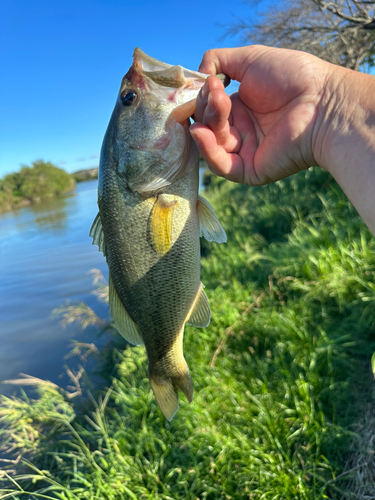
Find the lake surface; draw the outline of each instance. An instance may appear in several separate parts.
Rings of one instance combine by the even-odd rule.
[[[108,274],[105,260],[88,235],[93,220],[97,213],[97,180],[77,184],[76,192],[11,212],[0,215],[0,393],[14,392],[14,386],[1,384],[2,380],[14,378],[21,372],[64,385],[69,382],[67,376],[60,377],[64,372],[64,356],[69,352],[72,338],[83,342],[92,340],[74,324],[64,329],[57,320],[51,317],[51,311],[69,301],[84,301],[101,317],[108,318],[108,306],[99,302],[92,293],[93,288],[91,270],[99,269],[107,279]]]

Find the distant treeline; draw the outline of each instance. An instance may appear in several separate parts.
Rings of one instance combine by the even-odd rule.
[[[82,170],[75,172],[71,174],[73,178],[74,178],[76,182],[80,182],[95,179],[99,178],[98,177],[98,167],[94,167],[94,168]]]
[[[20,171],[7,175],[2,179],[0,179],[0,212],[4,212],[11,209],[28,205],[45,198],[52,197],[58,194],[70,191],[74,188],[76,181],[70,174],[48,162],[38,160],[33,162],[31,167],[23,165]]]

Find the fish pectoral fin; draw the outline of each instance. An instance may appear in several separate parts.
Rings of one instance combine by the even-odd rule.
[[[155,377],[150,374],[150,384],[154,394],[155,398],[160,409],[167,420],[171,421],[178,409],[179,405],[178,390],[181,390],[185,395],[190,403],[193,398],[193,389],[192,382],[189,370],[186,364],[186,372],[169,378]]]
[[[172,242],[172,226],[174,209],[177,202],[173,195],[161,194],[156,200],[151,215],[152,220],[151,221],[153,240],[157,253],[162,256],[166,254],[170,250]]]
[[[105,256],[106,256],[106,252],[104,236],[100,214],[98,213],[94,220],[89,233],[89,236],[93,238],[93,243],[91,244],[95,244],[98,245],[99,249],[103,254]]]
[[[214,210],[207,200],[200,196],[198,196],[197,204],[197,208],[200,227],[200,236],[204,236],[208,241],[213,241],[218,243],[222,243],[227,241],[226,233],[220,223],[217,216],[214,211]]]
[[[188,317],[187,322],[189,325],[202,328],[209,326],[211,316],[211,312],[208,298],[204,290],[204,286],[201,282],[193,305]]]
[[[130,343],[134,345],[140,345],[144,344],[144,342],[137,326],[133,319],[130,316],[125,309],[117,293],[115,286],[111,277],[109,274],[109,300],[110,310],[117,329],[120,334]]]

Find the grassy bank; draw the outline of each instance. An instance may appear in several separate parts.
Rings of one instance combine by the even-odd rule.
[[[0,213],[34,203],[46,198],[52,197],[65,192],[71,191],[75,185],[75,181],[69,174],[50,163],[40,160],[33,162],[31,167],[23,166],[19,172],[9,174],[0,180]]]
[[[147,364],[143,348],[129,348],[114,331],[113,342],[98,355],[97,367],[102,379],[86,375],[83,394],[75,397],[54,385],[39,382],[34,397],[0,398],[0,445],[12,462],[4,462],[0,483],[0,498],[25,499],[44,498],[81,500],[85,499],[236,500],[281,500],[360,499],[353,476],[367,466],[353,467],[353,457],[358,451],[357,430],[368,402],[372,400],[370,358],[375,348],[373,315],[375,295],[375,241],[332,178],[318,168],[311,170],[267,187],[249,188],[208,176],[206,196],[215,208],[228,236],[227,245],[203,244],[202,275],[213,313],[211,324],[206,330],[186,326],[184,349],[194,382],[194,402],[189,406],[182,396],[180,408],[171,424],[165,420],[156,405],[147,381]],[[83,324],[110,328],[82,303],[64,310],[66,320],[75,319]],[[106,301],[106,287],[98,289],[98,297]],[[374,453],[369,440],[362,452]],[[363,495],[372,493],[370,484]]]

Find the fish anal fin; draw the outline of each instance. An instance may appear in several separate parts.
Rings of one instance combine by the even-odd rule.
[[[190,403],[193,397],[193,388],[191,378],[188,367],[185,362],[186,370],[184,373],[171,377],[158,377],[150,375],[150,384],[154,394],[155,398],[160,409],[167,420],[171,421],[178,409],[179,405],[178,394],[178,390],[181,390],[185,395]]]
[[[103,254],[105,256],[106,256],[106,252],[104,236],[100,215],[99,212],[95,218],[90,230],[89,236],[93,238],[93,243],[91,244],[95,244],[98,245],[99,249]]]
[[[151,216],[152,218],[152,230],[153,240],[157,253],[162,256],[166,254],[170,250],[172,242],[172,230],[173,214],[176,203],[175,197],[172,195],[163,194],[158,196],[154,205]]]
[[[227,240],[227,236],[215,213],[214,209],[211,206],[202,196],[198,196],[197,204],[197,208],[199,221],[200,231],[200,235],[205,237],[207,241],[214,241],[217,243],[225,243]]]
[[[201,282],[196,296],[196,298],[190,311],[188,316],[187,323],[192,326],[199,327],[203,328],[209,326],[211,316],[211,312],[208,298],[204,290],[204,286]]]
[[[134,345],[140,345],[144,344],[142,337],[136,324],[127,312],[124,307],[118,295],[114,284],[111,275],[109,275],[109,302],[111,313],[117,329],[120,334],[130,343]]]

